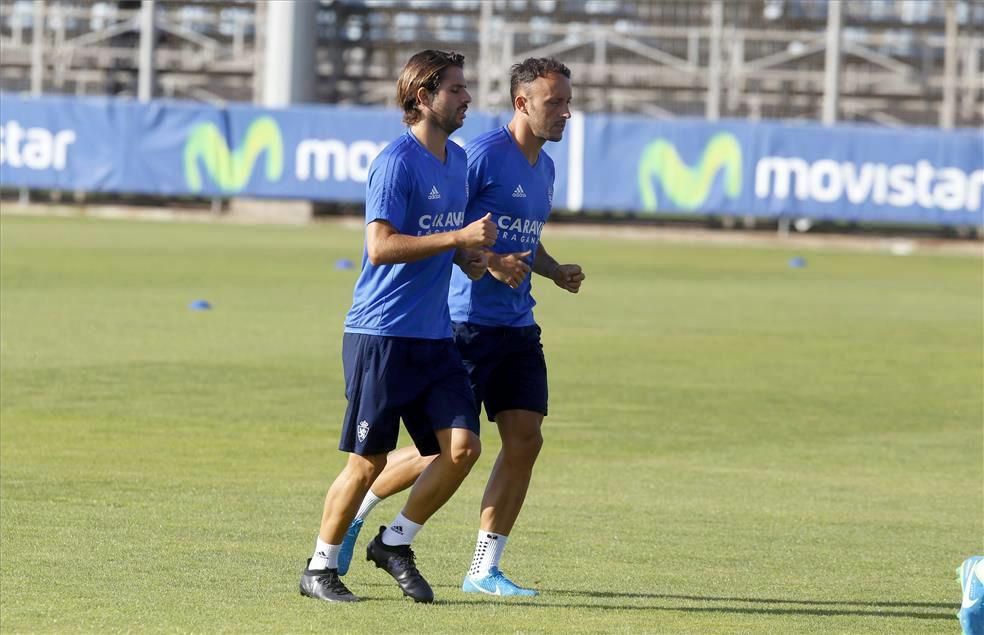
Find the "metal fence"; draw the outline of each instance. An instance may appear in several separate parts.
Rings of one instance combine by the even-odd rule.
[[[80,2],[67,0],[18,0],[0,4],[0,90],[19,92],[188,98],[216,103],[239,100],[274,106],[278,99],[264,78],[302,69],[301,100],[343,104],[393,104],[395,78],[407,57],[425,47],[452,49],[465,53],[478,107],[492,111],[508,107],[507,67],[528,56],[557,56],[573,69],[578,109],[589,112],[641,113],[658,118],[686,117],[858,121],[894,126],[981,127],[984,121],[984,0],[863,0],[663,0],[618,2],[614,0],[322,0],[318,3],[268,3],[249,0]],[[282,13],[287,9],[302,23],[285,26]]]

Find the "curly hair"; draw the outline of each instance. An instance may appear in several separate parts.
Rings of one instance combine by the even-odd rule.
[[[403,111],[403,122],[409,126],[418,122],[422,116],[417,107],[417,99],[416,95],[419,88],[424,88],[431,93],[435,93],[440,85],[444,70],[450,66],[464,67],[464,56],[454,52],[447,52],[436,50],[424,50],[412,56],[403,69],[397,83],[397,100]]]
[[[571,75],[570,69],[562,63],[552,58],[527,58],[522,62],[511,66],[510,83],[510,93],[511,99],[514,103],[520,85],[533,83],[537,78],[545,77],[549,74],[554,73],[560,74],[569,79]]]

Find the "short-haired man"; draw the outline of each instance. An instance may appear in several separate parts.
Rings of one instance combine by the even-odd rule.
[[[498,231],[488,215],[464,226],[467,193],[465,152],[447,138],[462,125],[470,99],[463,74],[463,56],[428,49],[411,57],[398,80],[397,93],[409,130],[383,150],[370,166],[366,204],[366,236],[362,271],[356,284],[343,339],[343,361],[348,404],[338,449],[349,453],[347,463],[327,492],[315,551],[300,579],[300,594],[328,601],[353,601],[357,599],[338,578],[337,559],[343,537],[367,491],[387,463],[387,453],[396,447],[401,417],[420,455],[432,458],[413,486],[405,506],[388,527],[383,526],[368,547],[367,558],[393,576],[405,594],[419,602],[432,602],[433,591],[417,569],[410,544],[419,529],[454,493],[480,454],[479,425],[468,377],[452,340],[447,297],[453,258],[473,276],[483,275],[487,264],[481,257],[465,258],[466,250],[493,245]]]
[[[449,298],[455,341],[465,363],[478,404],[484,403],[488,418],[497,424],[503,444],[483,496],[477,544],[471,565],[463,581],[462,591],[502,596],[530,596],[537,592],[515,584],[500,571],[499,563],[509,535],[521,509],[542,444],[541,423],[547,412],[547,374],[538,325],[533,320],[530,269],[571,293],[577,293],[585,277],[579,265],[555,262],[540,241],[540,233],[553,205],[554,164],[542,148],[547,141],[561,141],[570,112],[571,90],[569,68],[554,59],[530,58],[511,68],[511,95],[515,113],[508,125],[481,135],[467,145],[469,198],[466,220],[491,212],[498,228],[498,238],[489,257],[489,274],[475,280],[453,272]],[[430,460],[409,447],[393,453],[385,470],[366,496],[346,537],[340,569],[344,575],[363,519],[378,501],[409,486]]]

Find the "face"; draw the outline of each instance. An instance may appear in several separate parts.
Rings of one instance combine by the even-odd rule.
[[[421,104],[428,106],[422,109],[427,117],[449,135],[463,125],[466,111],[471,100],[464,77],[462,68],[455,66],[449,66],[444,70],[442,80],[436,92],[425,96],[429,104]]]
[[[534,82],[521,86],[517,100],[524,98],[517,106],[525,109],[531,130],[536,137],[549,141],[561,141],[567,121],[571,118],[570,106],[572,95],[570,80],[562,74],[551,73],[546,76],[537,78]]]

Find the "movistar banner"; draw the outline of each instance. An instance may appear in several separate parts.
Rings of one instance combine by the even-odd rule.
[[[641,214],[744,214],[878,222],[981,225],[984,182],[984,135],[980,132],[799,124],[654,120],[637,116],[578,115],[571,120],[563,142],[545,145],[557,166],[554,206],[574,211],[626,211]],[[0,94],[0,186],[205,197],[243,196],[356,202],[363,200],[369,165],[381,149],[404,130],[398,111],[389,109],[312,106],[270,110],[239,104],[220,109],[199,103],[162,101],[145,104],[109,98],[44,97],[36,99]],[[508,121],[508,114],[490,115],[472,111],[453,139],[463,144],[478,134]]]
[[[950,132],[932,129],[891,129],[852,125],[827,127],[817,124],[801,124],[687,121],[677,120],[656,122],[622,117],[589,117],[585,125],[585,167],[619,165],[620,169],[606,170],[603,180],[584,175],[583,207],[589,209],[632,209],[647,214],[663,213],[748,214],[763,217],[789,216],[838,220],[983,225],[982,198],[984,187],[984,132],[967,130]]]

